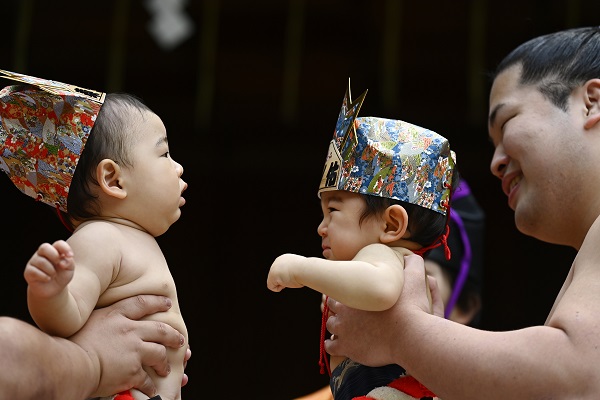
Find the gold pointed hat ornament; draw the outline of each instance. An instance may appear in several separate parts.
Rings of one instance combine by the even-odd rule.
[[[16,81],[21,83],[5,87],[0,92],[0,169],[5,172],[18,189],[27,195],[65,212],[67,211],[67,198],[71,182],[78,162],[105,98],[105,93],[55,81],[38,78],[8,71],[0,70],[0,77]]]
[[[453,173],[455,168],[455,153],[451,150],[447,139],[433,131],[404,121],[373,117],[356,118],[368,91],[365,91],[352,103],[350,89],[350,80],[348,85],[327,155],[318,193],[330,190],[341,190],[370,195],[390,198],[413,204],[447,215]]]

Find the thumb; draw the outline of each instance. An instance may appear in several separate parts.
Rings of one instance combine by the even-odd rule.
[[[444,315],[444,306],[443,301],[436,278],[432,276],[428,276],[427,280],[429,288],[431,300],[432,313],[433,315],[443,317]]]

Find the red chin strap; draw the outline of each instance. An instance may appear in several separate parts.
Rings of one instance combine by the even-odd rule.
[[[62,213],[59,207],[59,205],[57,202],[56,207],[56,212],[59,219],[65,228],[71,233],[75,230],[67,223],[63,217]],[[41,201],[42,199],[41,195],[39,193],[35,200],[37,201]]]
[[[445,233],[443,234],[430,245],[414,251],[414,253],[422,257],[424,253],[430,250],[438,247],[442,244],[444,247],[444,252],[446,260],[449,260],[451,256],[451,252],[449,248],[447,240],[450,232],[450,228],[447,222]]]
[[[71,233],[74,231],[72,227],[68,224],[67,223],[63,217],[63,215],[57,204],[56,209],[56,211],[59,218],[61,222],[66,229]]]

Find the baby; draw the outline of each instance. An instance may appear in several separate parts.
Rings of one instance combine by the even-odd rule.
[[[27,297],[29,310],[36,324],[47,333],[68,338],[84,325],[93,309],[109,305],[121,299],[143,294],[165,295],[173,301],[170,311],[148,317],[159,319],[180,331],[187,340],[187,331],[179,309],[175,284],[164,256],[155,238],[163,234],[181,215],[180,207],[186,203],[181,194],[188,186],[181,178],[183,167],[171,158],[165,127],[161,119],[137,98],[127,94],[107,94],[56,82],[0,70],[4,77],[26,83],[5,87],[0,93],[0,167],[22,192],[55,208],[62,221],[72,233],[68,240],[42,244],[26,265],[24,275],[28,284]],[[167,350],[172,372],[166,377],[160,377],[152,369],[148,370],[163,400],[180,399],[186,349],[182,346],[179,350]],[[141,391],[131,390],[115,396],[109,393],[111,399],[148,399]]]
[[[442,244],[448,258],[450,254],[447,246],[449,201],[458,178],[455,168],[455,156],[446,138],[430,130],[402,121],[376,117],[357,117],[366,92],[352,102],[348,85],[329,148],[318,193],[323,217],[317,229],[322,241],[323,257],[306,257],[290,253],[281,255],[273,261],[267,277],[267,287],[276,293],[286,288],[309,287],[350,307],[372,311],[382,311],[390,308],[397,302],[404,285],[404,256],[414,253],[421,255]],[[386,384],[403,388],[403,393],[418,394],[422,397],[436,397],[432,392],[415,381],[399,365],[388,365],[376,368],[368,367],[342,357],[327,358],[321,345],[322,358],[329,369],[331,390],[336,400],[360,398],[383,399],[393,389]],[[328,309],[324,306],[321,342],[324,342],[325,325]]]

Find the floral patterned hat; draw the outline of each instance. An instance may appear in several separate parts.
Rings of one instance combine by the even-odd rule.
[[[318,193],[330,190],[339,190],[390,198],[417,205],[447,215],[452,178],[455,167],[455,153],[451,150],[447,139],[432,131],[403,121],[373,117],[356,118],[366,95],[367,90],[352,103],[350,95],[350,82],[348,86],[338,118],[333,138],[330,144]]]
[[[59,82],[37,78],[8,71],[0,70],[0,77],[18,81],[22,84],[8,86],[0,91],[0,169],[6,173],[19,190],[35,199],[66,212],[69,188],[79,159],[105,98],[105,93],[95,91]]]

